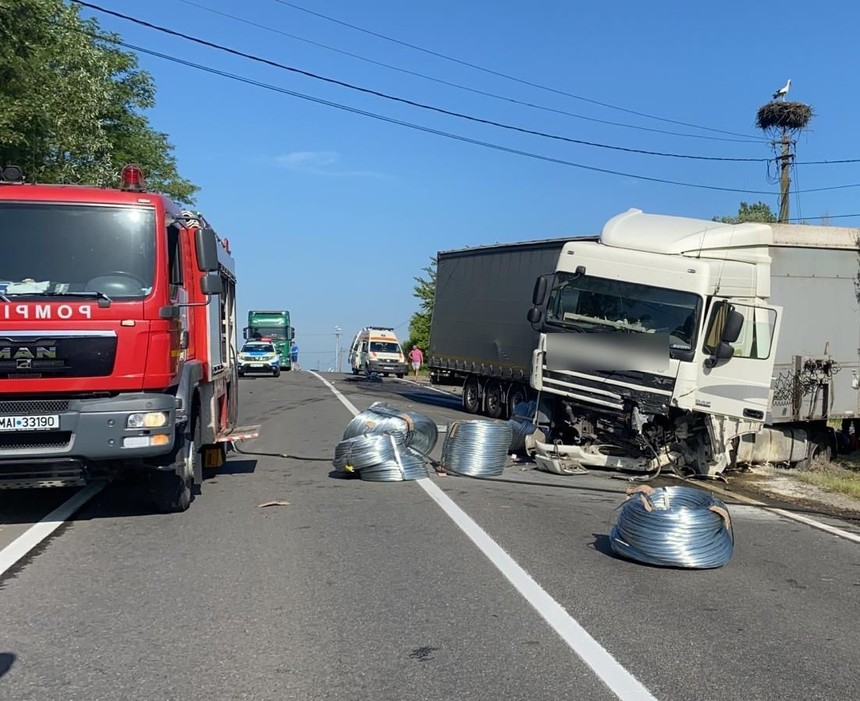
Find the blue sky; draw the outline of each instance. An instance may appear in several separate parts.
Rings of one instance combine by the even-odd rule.
[[[149,114],[154,127],[169,134],[183,174],[202,187],[197,206],[231,242],[237,262],[241,314],[252,308],[285,308],[291,310],[306,368],[333,366],[336,325],[348,339],[366,324],[396,326],[403,341],[417,302],[412,295],[413,279],[438,251],[469,246],[598,232],[605,220],[628,208],[704,218],[736,212],[739,202],[763,200],[777,210],[777,186],[768,179],[767,164],[664,158],[590,147],[513,132],[391,102],[229,55],[86,9],[82,11],[131,43],[275,86],[461,136],[594,167],[670,180],[773,193],[764,195],[680,187],[594,172],[506,153],[386,123],[206,73],[143,54],[139,64],[156,78],[159,104]],[[705,5],[677,0],[591,3],[550,0],[538,3],[487,0],[418,2],[325,0],[296,0],[294,4],[430,50],[559,91],[638,112],[743,135],[750,140],[648,118],[515,82],[363,33],[271,0],[238,3],[227,0],[150,0],[138,3],[96,0],[96,4],[257,56],[408,99],[524,128],[627,148],[731,158],[768,158],[772,148],[753,127],[756,110],[791,77],[791,98],[811,104],[817,113],[808,132],[799,136],[792,218],[859,213],[858,187],[807,193],[803,190],[860,183],[860,164],[802,165],[803,161],[860,158],[854,132],[858,105],[856,31],[860,7],[842,2],[838,10],[791,1],[778,5],[730,1]],[[613,126],[484,96],[378,66],[288,37],[284,33],[477,90],[594,119],[618,122],[640,128]],[[858,217],[834,220],[842,226],[860,226]],[[257,27],[205,10],[201,6],[263,26]]]

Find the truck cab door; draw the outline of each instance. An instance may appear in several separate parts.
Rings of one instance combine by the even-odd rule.
[[[722,300],[712,303],[699,353],[697,387],[694,403],[697,410],[747,421],[765,421],[769,410],[771,383],[782,314],[782,307],[740,303]]]

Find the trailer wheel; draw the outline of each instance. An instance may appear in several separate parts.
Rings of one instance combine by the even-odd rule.
[[[505,391],[500,381],[494,379],[488,381],[485,390],[485,413],[490,418],[497,419],[502,418],[506,410]]]
[[[480,385],[478,377],[473,375],[469,375],[466,380],[463,387],[462,400],[463,407],[465,411],[471,414],[477,414],[480,410],[481,406]]]
[[[508,412],[508,417],[513,416],[517,405],[528,401],[528,393],[525,387],[518,383],[513,383],[508,392],[507,404]]]

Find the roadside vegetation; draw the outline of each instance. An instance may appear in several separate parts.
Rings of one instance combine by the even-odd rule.
[[[832,462],[816,461],[808,468],[797,471],[797,480],[818,487],[826,491],[845,495],[860,500],[860,455],[853,454],[844,456],[837,456]]]

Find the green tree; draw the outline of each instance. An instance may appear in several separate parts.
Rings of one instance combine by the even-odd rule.
[[[121,165],[136,161],[144,170],[149,188],[166,194],[183,203],[192,204],[198,187],[180,176],[168,136],[153,129],[143,111],[155,106],[155,87],[151,75],[137,68],[137,56],[118,47],[116,35],[104,35],[95,19],[82,20],[76,5],[69,6],[62,0],[0,0],[0,163],[13,163],[22,167],[28,181],[116,186]]]
[[[416,345],[426,352],[429,348],[431,323],[435,299],[436,281],[436,258],[431,258],[432,263],[422,269],[426,276],[414,278],[416,284],[413,290],[413,294],[419,301],[419,310],[412,315],[409,325],[409,339],[407,343],[407,348]]]
[[[776,223],[777,217],[766,203],[760,201],[752,204],[741,202],[737,215],[733,216],[714,217],[713,220],[728,224],[735,224],[748,222],[769,223]]]

